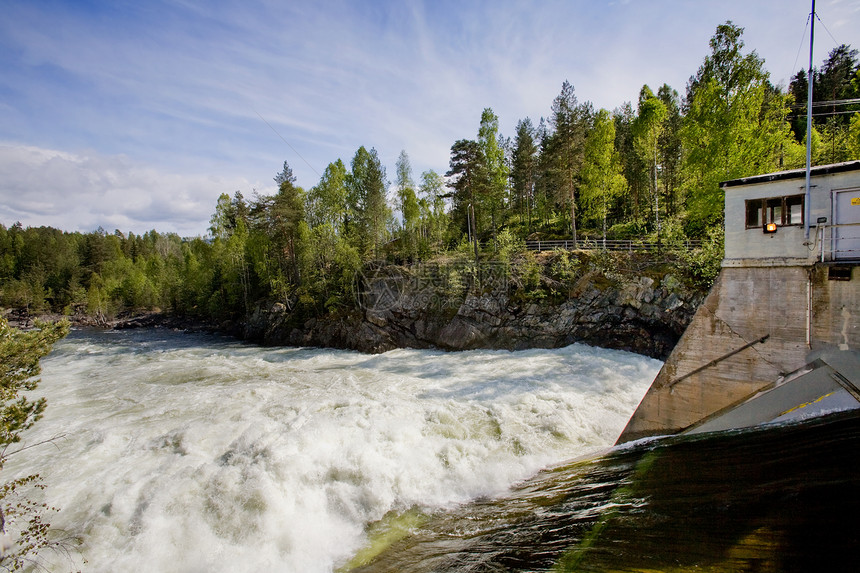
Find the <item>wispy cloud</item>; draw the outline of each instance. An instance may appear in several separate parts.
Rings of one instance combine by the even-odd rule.
[[[109,231],[116,229],[141,233],[153,228],[177,232],[183,235],[194,236],[206,231],[200,225],[214,209],[215,201],[220,193],[239,190],[249,196],[254,188],[271,191],[242,178],[227,178],[202,174],[172,174],[137,163],[124,156],[104,156],[97,153],[77,154],[55,150],[11,144],[0,144],[0,220],[9,224],[18,221],[27,226],[45,225],[70,230],[91,231],[100,226]]]
[[[82,225],[165,225],[164,230],[192,229],[204,233],[217,194],[258,184],[266,189],[286,158],[303,186],[310,188],[328,163],[340,158],[348,163],[358,146],[376,147],[391,172],[400,149],[407,149],[417,175],[429,168],[446,171],[451,143],[460,138],[475,137],[482,108],[493,107],[504,135],[512,135],[519,118],[547,116],[565,78],[573,83],[580,100],[611,109],[636,98],[641,86],[668,83],[681,93],[708,51],[708,41],[717,25],[729,19],[746,28],[746,45],[763,56],[776,81],[788,82],[809,9],[807,0],[674,0],[599,2],[549,0],[545,2],[433,0],[362,2],[339,0],[296,2],[245,2],[175,0],[129,3],[7,0],[0,23],[0,141],[11,142],[0,161],[10,161],[8,149],[37,149],[60,158],[74,175],[59,186],[96,214],[111,196],[98,168],[136,177],[142,182],[124,188],[130,193],[159,198],[147,203],[117,203],[113,213],[62,222],[46,205],[60,203],[45,190],[22,187],[24,164],[0,165],[0,171],[18,173],[13,183],[0,180],[1,195],[29,194],[31,203],[0,211],[0,222],[7,224],[26,215],[35,223],[78,228]],[[825,3],[818,10],[839,41],[860,46],[857,1]],[[170,215],[170,197],[143,184],[191,190]],[[259,114],[314,167],[309,167],[261,120]],[[43,172],[29,178],[46,188]]]

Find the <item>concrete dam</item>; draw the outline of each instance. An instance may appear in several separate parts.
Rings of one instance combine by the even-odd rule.
[[[719,277],[618,439],[618,444],[650,436],[737,428],[807,417],[860,407],[860,196],[860,160],[811,168],[810,191],[806,194],[805,170],[794,170],[727,181],[721,185],[725,193],[725,254]]]

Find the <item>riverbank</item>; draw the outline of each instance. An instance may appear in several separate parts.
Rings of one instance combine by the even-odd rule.
[[[445,350],[559,348],[577,342],[604,348],[625,350],[665,361],[687,327],[707,292],[679,279],[675,267],[644,266],[638,271],[613,267],[603,268],[581,259],[565,278],[556,259],[547,259],[534,279],[509,265],[488,262],[475,266],[460,262],[409,266],[387,265],[365,268],[356,281],[356,299],[352,306],[341,306],[324,312],[296,303],[269,300],[257,302],[244,318],[215,321],[160,312],[126,313],[110,319],[79,314],[67,317],[77,326],[112,328],[167,328],[190,332],[215,331],[267,346],[304,346],[349,349],[369,353],[379,353],[398,348],[437,348]],[[25,312],[5,312],[13,326],[28,327],[34,318]],[[46,315],[41,319],[61,319],[62,315]]]
[[[65,315],[57,313],[30,313],[25,310],[17,309],[0,308],[0,317],[4,318],[12,327],[25,330],[33,327],[36,321],[51,322],[67,320],[75,327],[108,329],[165,328],[178,331],[189,332],[217,332],[221,331],[218,325],[195,317],[181,316],[159,311],[125,312],[113,318],[95,317],[80,313]]]
[[[273,302],[259,305],[248,319],[236,329],[239,336],[268,345],[318,346],[344,348],[374,353],[399,348],[440,348],[445,350],[559,348],[577,342],[605,348],[625,350],[664,360],[680,338],[705,295],[701,290],[687,287],[671,273],[658,276],[635,275],[611,280],[602,273],[593,272],[584,275],[567,290],[554,297],[530,298],[488,281],[479,289],[465,289],[455,292],[441,279],[438,268],[428,278],[426,270],[387,267],[363,282],[359,309],[312,318],[297,324],[294,314],[283,303]]]

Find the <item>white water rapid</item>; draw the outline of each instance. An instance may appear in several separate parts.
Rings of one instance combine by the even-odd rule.
[[[611,445],[634,410],[661,363],[635,354],[576,345],[557,350],[445,352],[401,349],[374,356],[334,350],[257,347],[210,336],[176,334],[158,330],[129,332],[74,331],[43,362],[42,382],[36,394],[48,397],[46,416],[25,435],[25,446],[61,434],[65,437],[10,457],[3,471],[3,481],[38,471],[46,481],[45,501],[62,509],[49,517],[53,525],[81,538],[85,572],[330,572],[347,561],[366,542],[365,527],[394,509],[446,507],[501,492],[546,466]],[[69,570],[69,561],[61,559],[48,569]]]

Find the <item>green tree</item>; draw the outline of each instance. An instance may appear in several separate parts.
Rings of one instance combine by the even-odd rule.
[[[560,193],[559,200],[566,204],[570,217],[570,232],[575,246],[577,238],[577,208],[576,194],[583,157],[584,143],[589,114],[588,105],[579,105],[575,95],[573,85],[565,80],[560,94],[553,100],[551,121],[554,131],[550,139],[549,151],[551,159],[552,171],[558,182],[557,189]]]
[[[651,200],[651,208],[654,218],[659,243],[661,235],[659,191],[658,183],[659,163],[659,139],[663,131],[663,123],[668,115],[666,108],[662,101],[654,95],[646,84],[640,92],[638,113],[633,125],[634,147],[648,168],[649,193]]]
[[[408,154],[402,149],[396,164],[396,179],[395,183],[402,220],[402,230],[401,237],[404,244],[403,251],[406,256],[411,259],[417,254],[418,229],[421,215],[414,182],[412,178],[412,172]]]
[[[235,226],[236,222],[236,215],[230,197],[227,193],[221,193],[217,201],[215,211],[210,219],[210,223],[209,232],[212,237],[216,237],[224,239],[228,238]]]
[[[291,185],[295,184],[296,179],[291,168],[285,159],[283,166],[282,171],[277,174],[273,179],[279,188],[285,183],[289,183]]]
[[[444,178],[432,169],[422,172],[421,179],[421,184],[419,188],[419,207],[421,215],[422,236],[425,240],[428,251],[430,246],[436,247],[435,252],[444,240],[445,231],[448,225],[448,218],[445,212],[445,185]]]
[[[480,144],[473,140],[458,140],[451,147],[450,169],[445,175],[450,178],[449,185],[454,189],[453,198],[454,223],[459,222],[459,228],[467,233],[473,245],[475,258],[478,259],[478,233],[477,216],[480,211],[476,209],[479,198],[488,185],[487,181],[486,164]]]
[[[276,194],[269,210],[272,219],[274,232],[273,237],[290,265],[293,279],[298,285],[301,281],[298,260],[303,245],[301,241],[300,226],[305,220],[305,194],[302,188],[295,186],[293,180],[284,180],[280,185],[278,193]]]
[[[615,146],[620,155],[623,174],[628,186],[628,192],[623,203],[622,208],[625,218],[637,223],[642,220],[642,210],[647,207],[647,201],[643,199],[647,196],[648,179],[646,166],[641,157],[635,150],[634,124],[636,115],[631,103],[627,101],[623,106],[615,110],[614,114],[616,131],[616,139]]]
[[[844,108],[837,101],[860,96],[853,87],[851,82],[855,75],[860,69],[857,62],[858,51],[843,43],[829,53],[820,70],[815,76],[813,87],[813,101],[829,102],[829,106],[815,111],[820,114],[825,110],[831,114],[829,118],[842,125],[846,125],[849,121],[847,115],[838,113]],[[820,119],[819,123],[827,123]],[[805,96],[803,102],[804,106],[806,102]],[[858,110],[858,105],[853,107]]]
[[[477,142],[481,149],[483,159],[485,163],[484,169],[487,179],[483,197],[486,210],[490,212],[491,228],[495,250],[498,223],[504,208],[509,171],[508,167],[505,161],[505,155],[498,131],[498,118],[491,108],[485,108],[482,113]]]
[[[684,199],[682,195],[682,169],[683,147],[681,135],[682,119],[680,98],[678,92],[671,88],[667,83],[659,88],[657,95],[665,107],[667,112],[658,141],[658,153],[660,160],[660,172],[665,198],[664,204],[667,216],[672,216],[677,214],[684,204]]]
[[[302,231],[306,224],[305,214],[306,194],[302,188],[295,186],[291,170],[285,161],[283,171],[274,178],[280,182],[278,192],[272,196],[256,196],[250,205],[249,226],[239,225],[228,241],[214,241],[209,252],[202,252],[202,259],[212,259],[208,265],[214,274],[211,279],[214,288],[208,307],[216,317],[222,303],[227,310],[248,312],[255,299],[270,297],[280,300],[290,306],[298,296],[298,290],[303,282],[302,269],[303,250],[307,248],[307,234]]]
[[[808,84],[807,71],[801,68],[791,79],[789,86],[789,92],[793,99],[792,111],[789,115],[789,119],[796,141],[801,142],[805,141],[806,135],[806,104],[808,96]]]
[[[815,113],[818,117],[814,118],[822,136],[823,144],[818,161],[822,163],[836,163],[851,159],[850,146],[850,115],[844,112],[860,109],[859,104],[847,105],[843,102],[860,96],[860,92],[852,84],[852,80],[860,70],[856,58],[858,51],[843,43],[831,51],[815,78],[813,89],[814,93],[813,97],[816,102],[828,102],[829,105],[815,108]]]
[[[615,123],[609,112],[602,108],[595,116],[593,126],[586,139],[584,154],[583,177],[581,196],[583,203],[601,222],[604,246],[607,234],[608,218],[615,202],[625,189],[626,183],[621,172],[621,165],[615,147]]]
[[[339,159],[327,166],[318,184],[308,192],[307,203],[307,220],[312,228],[320,225],[327,224],[338,234],[343,234],[349,216],[347,202],[347,170],[342,160]]]
[[[328,310],[348,306],[354,301],[353,290],[354,278],[361,265],[361,259],[357,249],[348,243],[345,237],[337,234],[330,224],[326,223],[311,229],[309,247],[306,252],[309,270],[306,281],[309,293],[316,304],[322,309]]]
[[[512,159],[511,177],[513,197],[516,202],[521,220],[526,221],[528,232],[531,232],[532,219],[536,179],[538,174],[538,148],[535,130],[529,118],[525,118],[517,123]]]
[[[391,215],[386,198],[386,173],[375,149],[367,151],[363,145],[357,151],[351,163],[351,171],[347,177],[347,202],[349,211],[355,214],[354,228],[348,229],[348,233],[359,249],[364,259],[379,257],[382,244],[386,240],[388,225]]]
[[[536,219],[540,220],[542,225],[548,225],[553,217],[556,202],[558,183],[554,173],[552,152],[553,148],[553,139],[545,119],[541,117],[536,129],[535,138],[539,149],[534,191],[534,207],[536,214]]]
[[[36,323],[36,329],[24,332],[10,327],[5,319],[0,318],[0,410],[0,468],[2,468],[8,456],[17,454],[8,450],[10,445],[20,442],[22,432],[28,429],[42,417],[46,404],[45,398],[32,400],[22,393],[35,391],[40,381],[37,377],[41,370],[40,360],[50,352],[54,343],[68,334],[69,322],[49,323]],[[0,485],[0,522],[13,542],[12,548],[0,556],[0,566],[10,570],[21,570],[27,562],[32,562],[39,551],[48,548],[62,548],[62,544],[47,539],[50,526],[45,520],[43,513],[48,508],[25,497],[20,491],[26,486],[33,485],[39,488],[40,476],[35,474]]]
[[[817,163],[834,163],[848,160],[858,157],[852,152],[851,127],[851,112],[860,110],[860,104],[853,101],[860,96],[860,67],[856,58],[858,51],[843,43],[830,52],[820,68],[812,70],[814,108],[813,113],[813,137],[819,136],[819,145],[813,145],[813,161]],[[789,91],[795,100],[789,118],[797,142],[805,142],[808,79],[806,70],[802,69],[790,80]]]
[[[23,332],[10,327],[5,319],[0,318],[0,422],[0,469],[9,445],[20,441],[20,432],[29,428],[42,417],[46,404],[44,397],[34,401],[20,393],[35,390],[39,383],[39,379],[35,378],[40,372],[40,360],[50,352],[53,344],[68,334],[69,326],[68,322],[48,323],[37,323],[35,330]]]
[[[688,85],[687,94],[688,107],[682,131],[686,155],[685,167],[690,193],[688,197],[688,232],[701,237],[711,225],[722,224],[723,196],[718,184],[722,181],[778,169],[790,131],[787,120],[787,95],[777,95],[768,80],[763,61],[755,52],[743,54],[742,29],[728,22],[719,26],[714,37],[710,40],[711,52]]]
[[[853,114],[853,115],[850,121],[848,142],[849,156],[853,159],[860,159],[860,112]]]

